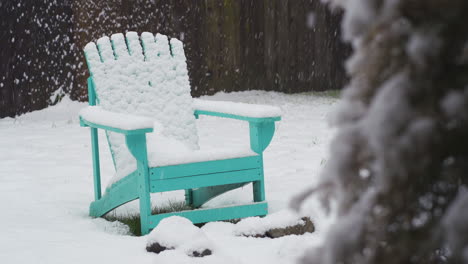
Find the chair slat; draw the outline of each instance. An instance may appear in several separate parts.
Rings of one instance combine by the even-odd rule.
[[[146,62],[147,61],[152,61],[158,57],[158,54],[156,48],[157,48],[155,38],[153,34],[148,32],[143,32],[141,35],[141,39],[145,57]]]
[[[143,62],[143,54],[142,49],[138,35],[136,32],[127,32],[126,35],[127,44],[129,51],[131,57],[138,60],[142,60]]]
[[[119,34],[114,34],[111,36],[111,40],[113,51],[114,49],[115,56],[117,60],[120,59],[124,58],[129,57],[129,53],[127,47],[124,36],[122,33],[117,33]]]
[[[97,40],[97,45],[101,59],[104,63],[112,61],[116,60],[115,59],[114,53],[112,48],[111,45],[109,37],[105,36],[103,37],[102,37]]]
[[[179,40],[175,38],[171,38],[170,43],[171,53],[173,57],[177,60],[181,60],[185,61],[186,59],[183,47],[183,43]]]
[[[186,82],[188,82],[188,73],[187,69],[186,58],[183,47],[183,43],[177,39],[173,38],[170,41],[171,53],[174,60],[174,63],[177,76],[180,76],[184,78],[178,78],[178,83],[181,85],[185,85]]]
[[[165,35],[157,33],[155,39],[156,37],[156,44],[155,48],[159,58],[162,59],[170,59],[170,49],[168,39],[169,38]]]
[[[99,67],[102,63],[95,43],[93,42],[91,42],[87,44],[84,49],[85,57],[91,74],[93,73],[95,69]]]

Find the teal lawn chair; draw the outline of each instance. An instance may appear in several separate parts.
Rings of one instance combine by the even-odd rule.
[[[91,135],[95,201],[90,205],[90,216],[100,217],[117,207],[135,199],[139,199],[142,234],[146,234],[159,223],[161,219],[174,215],[183,216],[196,223],[266,215],[268,208],[265,198],[263,160],[262,153],[272,139],[275,129],[275,121],[280,121],[280,110],[276,107],[227,102],[217,102],[192,99],[185,57],[182,43],[173,37],[169,42],[167,37],[160,34],[155,35],[145,32],[140,37],[134,32],[129,32],[125,35],[119,34],[101,38],[95,43],[91,42],[86,45],[84,50],[90,74],[88,80],[89,106],[80,112],[80,125],[91,128]],[[205,115],[243,120],[249,123],[250,133],[250,148],[236,150],[219,148],[219,151],[205,151],[199,148],[195,120],[200,115]],[[211,199],[223,193],[243,186],[248,183],[253,183],[253,203],[217,208],[205,208],[162,214],[152,215],[150,193],[185,190],[185,202],[194,208],[198,208]],[[100,167],[97,129],[105,129],[116,173],[102,196],[101,191]]]

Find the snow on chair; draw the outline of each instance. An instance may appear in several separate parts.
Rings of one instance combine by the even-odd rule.
[[[169,41],[167,37],[160,34],[142,33],[140,38],[135,32],[129,32],[125,35],[119,34],[100,38],[97,43],[91,42],[86,45],[84,50],[90,74],[88,80],[89,106],[80,112],[80,125],[91,128],[92,155],[93,165],[95,201],[90,205],[90,216],[100,217],[117,207],[132,200],[139,199],[139,203],[142,234],[146,234],[158,224],[161,219],[173,215],[183,216],[196,223],[267,215],[268,206],[265,200],[263,158],[262,153],[272,139],[275,128],[275,121],[281,120],[280,111],[277,107],[227,102],[218,102],[193,99],[190,95],[190,87],[185,56],[182,42],[173,38]],[[250,135],[250,149],[242,150],[233,150],[205,151],[199,148],[195,120],[200,114],[249,121]],[[152,215],[150,193],[178,190],[185,190],[185,202],[196,209],[214,197],[233,189],[241,187],[248,183],[253,183],[253,203],[227,207],[199,209]],[[102,196],[101,191],[100,167],[97,129],[105,129],[116,173]]]

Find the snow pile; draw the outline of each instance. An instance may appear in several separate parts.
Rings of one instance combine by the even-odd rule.
[[[93,171],[89,130],[79,126],[78,112],[88,104],[64,99],[56,105],[15,118],[0,119],[0,145],[4,151],[0,151],[0,200],[9,202],[0,203],[1,212],[7,212],[0,217],[0,223],[3,228],[0,241],[0,259],[5,263],[37,263],[58,264],[107,263],[120,264],[137,263],[141,264],[160,263],[268,263],[272,264],[295,263],[305,250],[318,246],[326,235],[326,224],[331,221],[326,214],[310,214],[317,229],[314,233],[297,236],[287,236],[275,239],[258,239],[234,235],[235,224],[224,222],[209,223],[201,228],[206,237],[215,244],[213,255],[201,258],[190,257],[182,250],[167,250],[159,254],[149,253],[145,250],[147,237],[119,235],[126,232],[122,225],[88,217],[89,205],[93,198]],[[278,122],[279,128],[270,146],[264,154],[266,193],[271,215],[286,209],[290,198],[305,187],[305,183],[312,184],[318,180],[319,172],[328,158],[328,144],[333,134],[325,122],[329,113],[336,105],[336,99],[307,94],[288,94],[260,91],[224,93],[202,97],[207,100],[219,100],[258,104],[277,105],[281,107],[283,121]],[[230,148],[249,144],[249,123],[242,121],[202,116],[197,121],[201,149],[209,149],[224,146]],[[211,200],[208,206],[216,207],[240,202],[249,203],[252,198],[252,187],[248,185]],[[109,181],[114,173],[113,163],[103,130],[99,130],[102,183]],[[184,191],[178,191],[151,195],[152,204],[163,207],[173,201],[184,202]],[[116,217],[139,213],[139,201],[133,201],[116,210]],[[311,204],[318,212],[321,207]],[[25,245],[35,245],[25,250]],[[155,126],[156,133],[161,130]]]
[[[265,105],[248,104],[244,103],[238,103],[223,101],[214,101],[206,100],[194,99],[194,106],[195,110],[199,110],[212,112],[216,112],[247,117],[259,118],[276,117],[281,116],[281,109],[277,107]]]
[[[115,235],[122,236],[131,235],[131,232],[129,226],[119,221],[108,221],[102,218],[95,218],[93,222],[95,223],[99,230],[102,230],[107,233]]]
[[[239,158],[251,156],[256,156],[257,154],[251,150],[249,146],[245,146],[225,148],[221,147],[216,148],[193,150],[189,148],[181,142],[172,138],[159,134],[157,128],[159,123],[155,123],[155,132],[147,134],[147,145],[148,165],[151,167],[157,167],[175,165],[215,160]],[[121,165],[121,170],[117,172],[115,176],[111,178],[107,185],[110,186],[136,169],[132,165],[133,164]]]
[[[268,215],[264,217],[251,217],[243,219],[235,225],[234,234],[240,236],[250,236],[263,235],[269,230],[276,228],[280,228],[297,225],[298,224],[305,224],[304,220],[301,220],[297,213],[293,212],[289,210],[284,210],[279,212]]]
[[[147,248],[156,243],[169,250],[173,249],[183,251],[186,255],[191,255],[195,252],[202,252],[207,249],[212,251],[214,247],[213,243],[209,240],[201,229],[197,227],[189,220],[183,217],[173,216],[162,220],[155,229],[153,229],[147,237]]]
[[[254,156],[258,155],[250,149],[250,147],[243,146],[237,147],[232,147],[227,149],[220,146],[218,148],[210,149],[191,150],[179,141],[160,135],[159,136],[156,131],[155,133],[148,134],[148,140],[155,143],[148,145],[148,159],[150,167],[156,167],[207,161],[218,160]]]
[[[466,187],[462,187],[459,192],[453,203],[444,217],[443,222],[443,229],[447,237],[448,243],[453,250],[458,253],[463,255],[462,259],[468,260],[468,237],[464,234],[467,234],[468,230],[467,222],[468,220],[468,214],[465,212],[468,212],[468,191]]]
[[[154,121],[150,118],[145,117],[141,116],[137,116],[128,114],[120,114],[104,110],[100,107],[96,106],[90,106],[85,108],[80,111],[79,115],[87,121],[92,123],[119,129],[124,130],[135,130],[142,129],[153,128]]]

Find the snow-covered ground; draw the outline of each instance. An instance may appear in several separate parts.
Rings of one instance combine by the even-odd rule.
[[[327,123],[327,116],[333,109],[336,99],[308,94],[292,95],[270,92],[251,91],[226,94],[222,93],[202,98],[208,100],[220,100],[274,105],[282,108],[283,118],[278,124],[276,133],[271,144],[264,154],[267,199],[271,215],[265,219],[244,221],[237,225],[224,222],[209,223],[200,229],[205,238],[214,246],[213,255],[202,258],[188,257],[183,250],[168,250],[159,254],[147,253],[145,249],[147,238],[129,236],[122,225],[88,217],[88,207],[93,198],[90,138],[88,129],[79,127],[77,112],[87,104],[70,101],[67,97],[58,105],[24,115],[14,119],[10,118],[0,119],[0,229],[0,259],[2,263],[114,263],[234,263],[291,263],[302,254],[304,250],[320,243],[331,219],[323,214],[314,201],[307,202],[305,210],[317,227],[316,233],[274,239],[237,236],[241,227],[262,228],[263,223],[269,223],[288,215],[287,208],[289,199],[296,193],[317,182],[319,173],[327,158],[329,142],[333,134]],[[197,122],[201,146],[206,148],[221,146],[248,144],[248,126],[246,122],[202,116]],[[229,193],[209,202],[208,206],[252,201],[251,186]],[[100,136],[103,183],[107,183],[113,175],[113,164],[102,132]],[[182,192],[165,193],[152,196],[153,202],[161,204],[184,199]],[[135,213],[138,205],[133,202],[118,210],[117,214]]]

